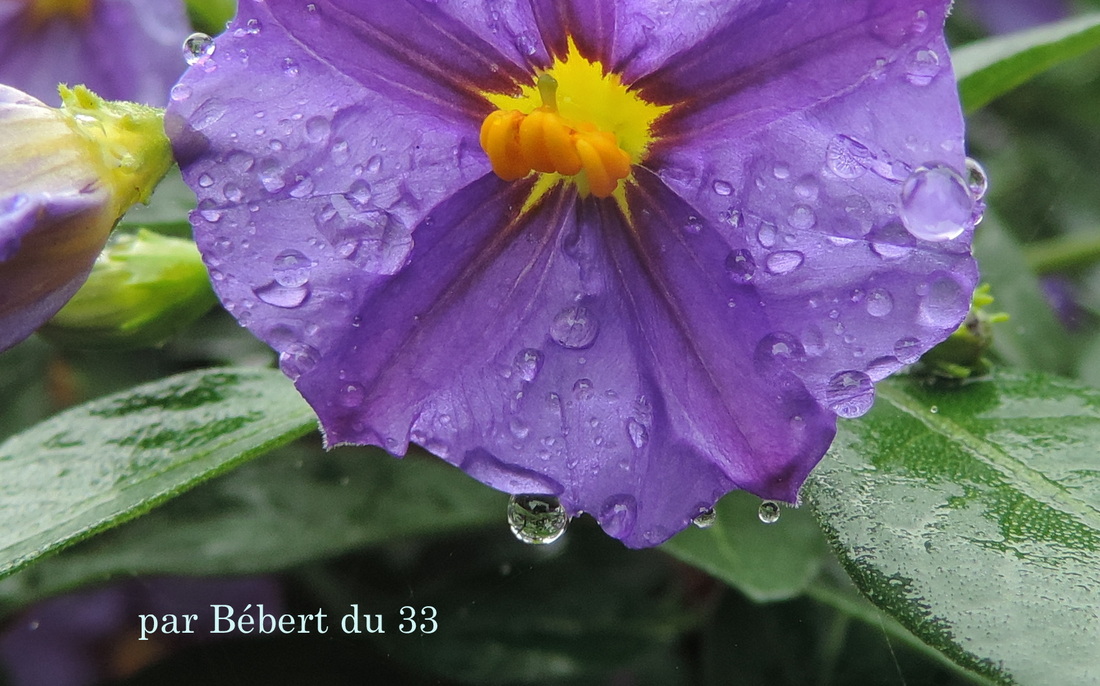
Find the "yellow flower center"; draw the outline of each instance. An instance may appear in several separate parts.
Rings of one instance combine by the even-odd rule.
[[[651,129],[653,122],[671,108],[648,102],[622,84],[619,75],[606,73],[601,63],[585,59],[570,40],[567,55],[560,57],[530,85],[523,86],[519,96],[485,92],[484,97],[499,109],[487,116],[482,125],[480,140],[495,173],[507,181],[523,178],[534,171],[541,174],[525,207],[529,207],[558,183],[569,180],[575,183],[582,195],[591,194],[600,198],[614,197],[625,210],[625,195],[620,182],[632,176],[632,166],[642,162],[652,140]]]
[[[27,0],[27,17],[32,26],[36,27],[55,17],[68,17],[78,21],[84,21],[90,14],[93,0]]]

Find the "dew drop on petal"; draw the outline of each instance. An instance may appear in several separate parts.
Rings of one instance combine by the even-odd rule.
[[[608,535],[617,538],[625,538],[633,532],[635,526],[637,514],[637,505],[636,500],[632,495],[622,494],[608,498],[601,508],[599,515],[599,522]]]
[[[720,180],[713,181],[713,189],[716,194],[720,196],[730,196],[732,193],[732,185],[726,181]]]
[[[289,288],[302,287],[309,279],[312,262],[303,254],[296,250],[284,250],[275,257],[273,265],[274,279],[279,285]]]
[[[868,375],[861,371],[849,370],[835,375],[829,382],[826,388],[826,399],[830,409],[839,416],[846,418],[854,418],[866,413],[873,405],[875,394],[873,383]]]
[[[910,54],[905,63],[906,78],[912,85],[923,86],[929,85],[941,69],[940,58],[935,51],[927,49],[919,49]]]
[[[576,397],[581,400],[590,400],[594,395],[594,384],[589,378],[581,378],[576,381],[573,386],[573,392]]]
[[[705,529],[712,527],[717,521],[717,514],[713,508],[708,508],[703,510],[692,519],[692,524],[698,528]]]
[[[182,48],[185,61],[188,65],[195,65],[204,63],[208,58],[214,54],[216,47],[214,39],[205,33],[200,33],[196,32],[191,34],[184,40]]]
[[[759,520],[765,524],[773,524],[779,521],[781,513],[780,507],[777,502],[769,500],[763,500],[760,505],[757,512]]]
[[[816,223],[816,217],[814,211],[807,205],[801,204],[796,206],[791,210],[787,220],[789,225],[795,229],[800,230],[807,230],[813,227]]]
[[[892,295],[886,290],[881,288],[872,289],[866,296],[865,306],[869,314],[876,317],[882,317],[888,315],[892,310],[894,305]]]
[[[914,245],[913,236],[899,223],[895,221],[871,232],[869,236],[872,252],[884,260],[889,261],[898,260],[905,257],[911,252]]]
[[[689,216],[682,228],[684,232],[693,235],[697,235],[702,232],[703,225],[699,218],[694,216]]]
[[[839,177],[843,179],[854,179],[862,176],[874,161],[871,152],[865,145],[846,135],[837,135],[829,144],[826,151],[826,161],[830,170]]]
[[[315,367],[320,358],[318,351],[310,346],[305,344],[295,343],[287,347],[279,356],[279,368],[292,380],[296,380],[303,374]]]
[[[975,201],[966,182],[957,172],[944,164],[918,167],[904,182],[901,193],[900,214],[905,227],[915,237],[930,241],[944,241],[956,238],[971,226]]]
[[[959,324],[969,309],[970,302],[966,290],[952,278],[947,276],[943,276],[928,284],[927,291],[923,296],[919,308],[919,318],[921,323],[932,327],[943,328],[954,327]]]
[[[597,319],[585,306],[571,306],[563,309],[555,317],[550,327],[549,334],[554,341],[563,347],[570,349],[584,349],[589,347],[594,343],[599,331],[599,325]]]
[[[191,87],[185,84],[177,84],[170,90],[170,97],[173,102],[181,102],[190,98],[192,91]]]
[[[533,381],[536,377],[542,366],[544,357],[540,351],[532,348],[527,348],[519,352],[514,359],[513,366],[522,380],[528,382]]]
[[[365,391],[362,385],[351,383],[341,387],[339,393],[339,401],[342,406],[350,408],[354,408],[362,405],[365,397]]]
[[[779,251],[770,254],[766,260],[766,266],[769,272],[773,274],[780,275],[790,273],[802,265],[804,258],[803,253],[796,251]]]
[[[748,283],[753,279],[756,269],[756,265],[751,253],[747,250],[743,249],[732,250],[725,260],[725,267],[732,281],[739,284],[744,284]]]
[[[297,77],[300,71],[298,62],[292,58],[288,57],[283,59],[282,64],[283,73],[290,77]]]
[[[774,246],[776,241],[778,232],[776,226],[769,222],[763,222],[757,230],[757,239],[762,246],[768,248]]]
[[[794,336],[788,332],[777,331],[764,336],[758,343],[754,352],[754,362],[760,372],[773,372],[786,367],[793,363],[806,360],[806,354],[803,344]]]
[[[911,364],[916,362],[919,358],[921,353],[920,350],[921,344],[919,340],[915,338],[910,338],[906,337],[897,341],[894,346],[894,352],[899,361],[905,364]]]
[[[649,434],[647,426],[633,418],[627,420],[627,432],[634,447],[640,449],[644,447],[649,442]]]
[[[302,285],[294,287],[285,287],[274,281],[264,286],[253,289],[253,293],[263,302],[272,306],[287,309],[292,309],[300,306],[306,301],[310,294],[310,289],[308,285]]]
[[[511,496],[507,507],[507,518],[511,530],[519,541],[529,544],[549,544],[559,539],[567,527],[568,517],[558,499],[553,496],[522,494]]]

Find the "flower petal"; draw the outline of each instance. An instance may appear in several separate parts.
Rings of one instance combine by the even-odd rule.
[[[799,344],[799,353],[789,365],[819,401],[848,417],[870,408],[869,384],[916,360],[922,353],[948,336],[965,317],[978,274],[969,250],[973,219],[981,207],[966,194],[962,119],[942,33],[933,28],[943,21],[943,3],[925,3],[927,26],[911,24],[918,9],[911,3],[855,2],[814,24],[827,42],[804,54],[799,41],[790,51],[756,61],[762,72],[750,68],[738,87],[703,106],[687,109],[663,125],[679,134],[660,140],[649,163],[701,219],[711,220],[726,239],[728,252],[741,254],[768,313],[769,331]],[[964,195],[959,200],[959,237],[931,242],[907,232],[898,213],[906,183],[928,166],[956,169],[955,181]],[[682,60],[655,75],[649,85],[657,90],[725,88],[714,83],[684,83],[694,72]],[[781,75],[766,79],[752,77],[781,64]],[[777,13],[786,25],[798,18]],[[715,146],[714,140],[730,140],[729,145]],[[931,64],[935,71],[914,72]],[[897,8],[880,15],[887,4]],[[850,394],[842,387],[855,382]]]
[[[16,87],[50,104],[58,105],[58,83],[84,84],[108,100],[129,100],[162,107],[167,101],[169,89],[185,68],[179,47],[190,30],[183,2],[176,0],[98,0],[92,3],[89,17],[82,22],[63,15],[38,27],[28,27],[25,14],[27,3],[16,1],[0,2],[0,82]]]

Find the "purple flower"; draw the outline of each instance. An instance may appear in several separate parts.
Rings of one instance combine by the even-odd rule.
[[[64,106],[58,110],[12,88],[0,85],[0,199],[0,351],[5,350],[32,333],[62,307],[83,283],[117,219],[136,202],[146,199],[153,186],[167,171],[172,161],[159,113],[145,106],[128,103],[107,103],[83,87],[63,91]]]
[[[191,69],[176,89],[165,121],[186,177],[201,199],[192,222],[221,299],[239,320],[280,352],[281,366],[320,415],[327,444],[370,443],[402,455],[412,440],[493,487],[509,492],[557,496],[569,513],[591,512],[609,533],[635,548],[665,541],[732,488],[794,503],[801,483],[832,441],[837,416],[858,416],[873,403],[873,384],[948,336],[965,316],[977,276],[968,248],[978,204],[964,181],[963,123],[942,30],[948,0],[837,0],[817,2],[534,1],[509,5],[485,2],[296,2],[246,2],[206,62]]]
[[[972,0],[967,6],[980,23],[992,33],[997,34],[1013,32],[1064,19],[1070,15],[1070,9],[1066,0]]]
[[[185,68],[180,47],[191,29],[182,0],[0,0],[0,82],[19,89],[49,104],[58,104],[57,87],[59,83],[84,84],[108,100],[127,100],[162,106],[167,102],[169,89]]]

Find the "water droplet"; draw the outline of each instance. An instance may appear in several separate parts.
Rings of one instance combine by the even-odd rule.
[[[308,281],[312,263],[307,257],[297,250],[285,250],[277,255],[273,264],[274,278],[279,285],[290,288],[302,286]]]
[[[297,77],[300,71],[297,61],[292,58],[288,57],[282,61],[282,67],[284,74],[290,77]]]
[[[312,141],[317,142],[323,142],[328,138],[331,128],[330,122],[326,117],[316,116],[307,120],[305,129],[307,138]]]
[[[769,272],[773,274],[780,275],[790,273],[802,265],[804,258],[803,253],[796,251],[779,251],[769,254],[766,261],[766,266]]]
[[[732,193],[732,185],[726,181],[720,180],[713,181],[713,189],[716,194],[720,196],[730,196]]]
[[[342,165],[347,163],[350,158],[349,145],[347,141],[342,139],[337,139],[333,144],[330,150],[330,154],[333,161],[336,165]]]
[[[857,140],[845,135],[838,135],[829,143],[826,153],[826,159],[829,169],[841,179],[854,179],[863,175],[874,162],[873,156],[868,148]]]
[[[913,236],[899,223],[894,221],[872,232],[869,237],[871,242],[871,250],[882,259],[890,261],[901,259],[910,253],[914,245]]]
[[[632,418],[627,421],[626,428],[631,441],[635,448],[641,449],[648,443],[649,435],[646,425]]]
[[[969,310],[970,300],[968,294],[961,285],[949,276],[942,276],[929,284],[920,304],[919,309],[919,316],[921,323],[938,328],[953,328],[959,324]]]
[[[590,400],[594,395],[594,384],[589,378],[581,378],[576,381],[573,386],[573,391],[576,397],[581,400]]]
[[[795,189],[796,194],[803,199],[810,201],[816,200],[819,194],[819,184],[817,179],[812,175],[805,175],[796,182]]]
[[[944,241],[954,239],[971,226],[975,201],[966,182],[957,172],[945,165],[920,166],[909,177],[902,186],[900,213],[905,228],[917,238],[932,241]]]
[[[689,216],[686,221],[683,227],[683,231],[691,235],[697,235],[702,232],[703,225],[697,216]]]
[[[919,49],[910,54],[906,61],[906,78],[911,84],[919,86],[927,86],[941,70],[940,59],[936,51],[925,49]]]
[[[840,416],[846,418],[852,418],[860,416],[868,411],[873,404],[875,395],[873,383],[868,375],[861,371],[849,370],[835,375],[829,382],[826,388],[826,399],[830,409]]]
[[[768,500],[763,500],[758,509],[758,517],[761,522],[765,524],[773,524],[779,521],[781,514],[780,506],[777,502]]]
[[[342,406],[352,408],[362,405],[365,397],[365,389],[360,384],[354,383],[344,385],[340,390],[339,395],[339,401]]]
[[[204,64],[208,58],[214,54],[216,46],[213,38],[206,34],[197,32],[191,34],[184,40],[182,48],[186,63],[191,66]]]
[[[214,179],[208,174],[204,173],[200,175],[197,181],[198,185],[202,188],[210,188],[214,183]]]
[[[966,157],[967,185],[975,201],[981,200],[985,195],[988,189],[988,178],[984,169],[975,159]]]
[[[281,308],[290,309],[298,307],[304,303],[310,294],[310,289],[308,285],[303,285],[295,287],[287,287],[274,282],[272,282],[264,286],[253,289],[253,293],[262,301],[270,305]]]
[[[383,162],[381,156],[375,155],[368,159],[366,170],[370,173],[375,174],[381,170]]]
[[[753,278],[756,270],[756,265],[751,253],[747,250],[743,249],[732,250],[725,260],[725,267],[730,277],[735,283],[743,284],[749,283]]]
[[[543,364],[544,356],[539,350],[529,348],[519,351],[513,362],[513,366],[523,381],[530,382],[535,379]]]
[[[289,196],[296,198],[304,198],[309,196],[314,191],[314,183],[311,177],[306,173],[295,178],[295,184],[289,192]]]
[[[227,182],[223,188],[223,193],[227,201],[235,203],[239,203],[243,198],[243,191],[235,184]]]
[[[775,225],[769,222],[763,222],[758,229],[757,234],[757,239],[764,248],[769,248],[775,245],[777,234],[777,229]]]
[[[277,193],[285,187],[285,182],[283,179],[284,168],[275,160],[270,158],[260,163],[258,172],[261,183],[266,190],[271,193]]]
[[[568,516],[557,498],[551,496],[522,494],[511,496],[507,509],[507,518],[511,530],[519,541],[530,544],[549,544],[559,539],[564,532],[568,523]]]
[[[912,26],[913,31],[917,34],[920,34],[927,30],[929,23],[929,14],[924,10],[918,10],[914,18]]]
[[[512,417],[509,422],[509,430],[515,438],[521,440],[526,439],[530,432],[530,427],[525,424],[519,417]]]
[[[787,180],[790,176],[790,169],[786,164],[778,163],[773,168],[773,176],[778,180]]]
[[[915,338],[904,338],[897,341],[894,346],[894,352],[899,361],[905,364],[911,364],[917,361],[921,354],[921,344],[919,340]]]
[[[317,350],[308,345],[295,343],[287,347],[279,356],[279,367],[292,380],[296,380],[303,374],[314,368],[320,359],[320,355]]]
[[[934,414],[938,414],[939,413],[939,409],[937,405],[932,405],[929,409],[930,413]]]
[[[717,521],[717,514],[713,508],[708,508],[703,510],[692,519],[692,524],[701,529],[706,529],[712,527]]]
[[[891,295],[887,290],[881,288],[877,288],[870,291],[866,297],[866,308],[869,314],[876,317],[882,317],[887,315],[893,310],[893,299]]]
[[[192,90],[190,86],[180,83],[173,86],[170,92],[170,99],[176,102],[186,101],[192,95]]]
[[[519,53],[526,56],[533,56],[537,51],[536,41],[527,33],[521,33],[515,37],[515,46]]]
[[[585,306],[571,306],[563,309],[555,317],[550,327],[549,334],[554,341],[565,348],[574,349],[584,349],[590,347],[596,339],[599,329],[598,321]]]
[[[623,494],[609,497],[601,508],[599,515],[599,522],[608,535],[620,539],[629,536],[633,531],[636,523],[637,509],[636,499],[632,495]]]
[[[779,331],[764,336],[758,343],[754,352],[754,362],[758,370],[763,373],[772,373],[787,367],[792,363],[803,361],[806,357],[806,352],[801,342],[790,333]]]
[[[807,205],[801,204],[793,207],[788,217],[788,224],[793,228],[797,230],[807,230],[813,227],[816,223],[816,216],[813,210]]]

